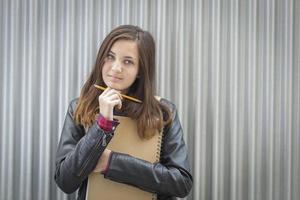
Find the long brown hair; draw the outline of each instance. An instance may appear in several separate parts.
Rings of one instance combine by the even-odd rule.
[[[133,119],[137,121],[138,133],[141,138],[150,138],[154,135],[152,131],[144,131],[148,128],[153,128],[161,131],[165,125],[170,123],[171,119],[171,113],[168,108],[158,101],[155,97],[155,43],[150,33],[136,26],[128,25],[122,25],[111,31],[104,40],[98,52],[96,62],[88,79],[85,83],[82,89],[75,112],[75,121],[85,127],[91,126],[99,112],[98,96],[102,93],[92,85],[96,84],[106,86],[102,77],[102,68],[109,51],[114,43],[119,40],[128,40],[135,41],[137,45],[139,57],[139,66],[138,77],[129,89],[127,94],[135,97],[141,100],[142,104],[130,102],[125,100],[123,103],[121,111]]]

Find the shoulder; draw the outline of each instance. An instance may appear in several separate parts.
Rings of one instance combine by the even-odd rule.
[[[164,98],[160,98],[160,102],[162,106],[163,118],[166,123],[165,126],[166,129],[168,129],[172,126],[175,121],[178,121],[178,117],[176,105],[171,101],[168,99]]]
[[[77,103],[79,98],[78,97],[73,99],[69,102],[69,107],[68,108],[69,112],[73,113],[76,109]]]
[[[168,99],[164,98],[160,98],[160,103],[162,104],[168,108],[170,112],[174,114],[176,111],[176,105]]]

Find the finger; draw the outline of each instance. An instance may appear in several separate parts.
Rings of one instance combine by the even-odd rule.
[[[111,102],[113,106],[113,107],[117,106],[117,108],[121,109],[122,105],[122,101],[119,99],[118,99],[111,101]]]
[[[109,96],[118,95],[121,100],[123,98],[120,93],[121,92],[119,92],[116,90],[112,89],[106,93],[105,96]]]
[[[108,96],[112,94],[110,94],[112,89],[108,87],[99,95],[98,99],[102,98],[106,98]]]
[[[122,107],[122,101],[120,100],[118,105],[117,106],[118,109],[121,109]]]
[[[105,96],[110,96],[114,94],[115,94],[115,93],[114,89],[109,89],[105,94]]]
[[[105,95],[106,97],[108,90],[109,92],[109,88],[107,88],[103,91],[102,92],[98,97],[99,102],[101,98],[105,98]]]
[[[120,91],[113,89],[117,95],[118,95],[121,100],[123,100],[123,96],[122,96]]]
[[[104,95],[106,95],[111,89],[112,88],[108,87],[101,93]]]
[[[105,97],[105,98],[107,101],[120,100],[121,102],[121,99],[119,95],[117,94],[113,94],[113,95]]]
[[[119,98],[122,100],[123,100],[123,95],[122,97],[121,93],[118,93]]]

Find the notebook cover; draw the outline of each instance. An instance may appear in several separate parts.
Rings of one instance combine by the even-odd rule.
[[[122,117],[118,116],[114,118],[118,119],[120,123],[115,132],[114,136],[110,142],[107,148],[115,152],[119,152],[128,154],[141,159],[146,160],[153,163],[159,161],[160,155],[161,143],[162,135],[156,130],[146,130],[149,131],[156,131],[155,136],[148,140],[144,140],[140,139],[137,133],[137,126],[135,121],[127,117]],[[88,178],[87,195],[87,200],[120,200],[118,199],[127,200],[151,200],[156,199],[156,195],[142,190],[136,187],[106,179],[104,177],[101,173],[91,173]]]

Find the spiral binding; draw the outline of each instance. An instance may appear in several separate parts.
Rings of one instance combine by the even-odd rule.
[[[158,137],[157,149],[155,150],[157,150],[156,153],[156,162],[159,162],[160,160],[161,153],[162,143],[162,131],[157,134],[159,134]]]
[[[163,129],[162,131],[158,133],[158,139],[156,155],[156,162],[159,162],[160,160],[162,145],[163,142],[162,137]],[[152,200],[157,200],[157,194],[152,194]]]

